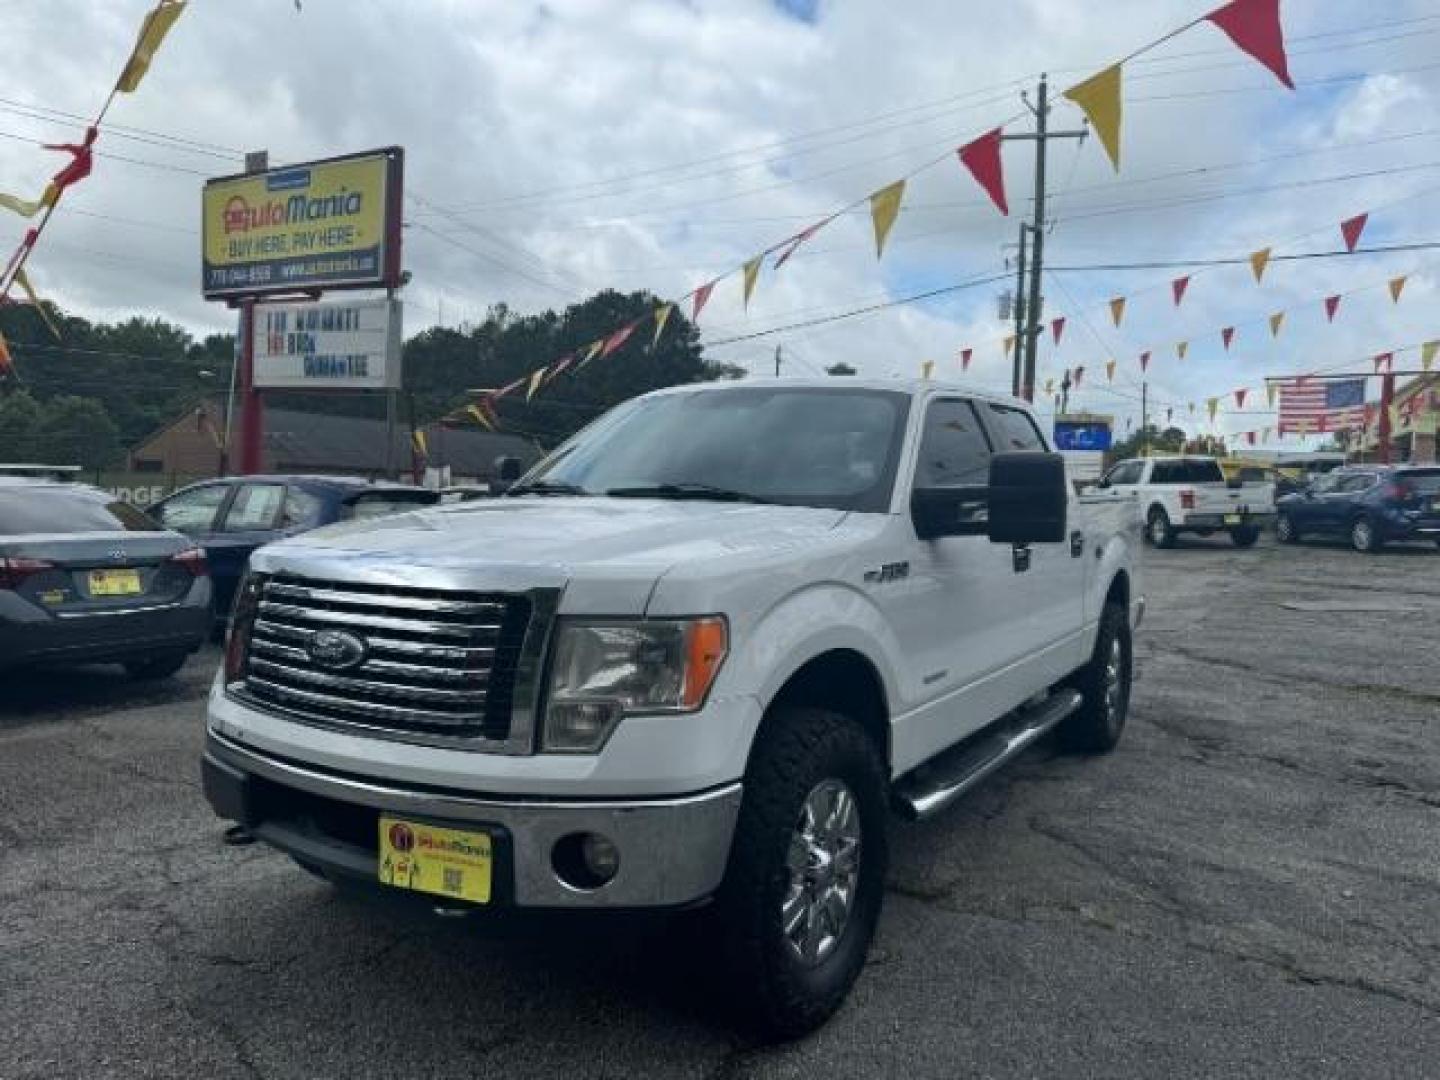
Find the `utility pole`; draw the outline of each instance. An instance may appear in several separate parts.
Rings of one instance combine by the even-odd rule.
[[[780,377],[782,360],[782,346],[777,344],[775,351],[775,367],[774,374],[776,378]]]
[[[1022,222],[1019,227],[1018,260],[1018,271],[1013,313],[1015,327],[1012,360],[1012,396],[1021,397],[1023,361],[1022,350],[1026,305],[1024,299],[1024,293],[1026,285],[1026,250],[1028,225]]]
[[[1023,335],[1016,339],[1017,360],[1020,348],[1024,349],[1020,381],[1020,395],[1027,401],[1033,400],[1036,360],[1041,318],[1041,288],[1043,272],[1043,245],[1045,230],[1045,188],[1047,142],[1052,139],[1085,139],[1088,128],[1069,131],[1048,131],[1049,104],[1047,75],[1042,74],[1039,84],[1036,103],[1032,105],[1023,93],[1022,98],[1035,116],[1036,126],[1034,133],[1003,133],[1001,139],[1032,141],[1036,143],[1034,217],[1030,227],[1031,247],[1028,262],[1029,282],[1028,299],[1025,305]]]
[[[1140,457],[1148,457],[1148,381],[1142,381],[1142,420],[1140,436]]]

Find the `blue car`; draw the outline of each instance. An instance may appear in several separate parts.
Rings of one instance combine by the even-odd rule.
[[[356,478],[288,475],[252,475],[206,481],[183,488],[151,507],[148,513],[166,528],[185,534],[205,551],[213,584],[215,619],[227,619],[236,589],[252,552],[271,541],[337,522],[372,518],[438,502],[438,492],[406,485],[375,483]]]
[[[1390,542],[1440,542],[1440,466],[1403,465],[1395,466],[1370,465],[1346,467],[1320,477],[1303,490],[1277,501],[1276,537],[1283,543],[1293,543],[1308,535],[1346,538],[1356,551],[1374,552]]]

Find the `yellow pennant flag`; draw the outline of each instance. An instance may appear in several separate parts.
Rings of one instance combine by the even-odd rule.
[[[1431,371],[1437,352],[1440,351],[1440,340],[1434,340],[1423,343],[1421,349],[1421,360],[1422,370],[1427,373]]]
[[[0,333],[0,376],[14,369],[13,359],[9,351],[8,344],[3,334],[4,333]]]
[[[1248,258],[1256,281],[1260,283],[1271,256],[1271,248],[1267,247],[1254,252]]]
[[[548,368],[541,368],[533,372],[529,379],[526,394],[526,401],[531,400],[543,382],[545,376]]]
[[[1004,340],[1004,354],[1008,359],[1015,342],[1015,335],[1007,335]]]
[[[1212,397],[1207,400],[1207,408],[1209,419],[1213,422],[1216,416],[1218,408],[1218,398]]]
[[[1177,359],[1184,360],[1188,352],[1188,341],[1184,341],[1177,343],[1176,347]]]
[[[412,441],[416,452],[423,457],[428,457],[428,445],[426,436],[424,431],[417,429],[412,434]]]
[[[23,217],[30,218],[40,211],[52,205],[58,196],[59,192],[57,185],[52,182],[47,187],[41,198],[37,200],[25,200],[9,194],[0,193],[0,206],[13,212]]]
[[[1094,127],[1099,138],[1116,171],[1120,165],[1120,130],[1122,117],[1121,66],[1117,63],[1064,92],[1064,96],[1080,107]]]
[[[922,362],[922,378],[928,380],[931,378],[935,362],[928,360]]]
[[[1277,390],[1277,384],[1274,382],[1266,382],[1266,390],[1269,407],[1274,407]]]
[[[674,303],[666,303],[657,308],[655,315],[655,330],[652,342],[652,349],[657,345],[670,315],[674,307]]]
[[[754,257],[743,265],[743,302],[746,309],[754,290],[763,259],[763,254]]]
[[[494,431],[493,425],[476,403],[472,404],[467,407],[465,411],[471,415],[477,422],[488,430]]]
[[[907,182],[902,179],[874,192],[870,197],[871,210],[878,258],[883,254],[883,249],[888,235],[896,220]]]
[[[144,19],[131,55],[116,85],[117,92],[128,93],[134,92],[147,72],[156,52],[171,28],[186,6],[185,0],[161,0]]]
[[[1273,314],[1269,317],[1269,324],[1272,335],[1272,338],[1278,336],[1285,317],[1285,312],[1281,311]]]
[[[1110,300],[1109,305],[1113,323],[1118,328],[1122,321],[1125,309],[1126,301],[1125,297],[1118,297]]]
[[[1114,375],[1116,367],[1116,361],[1112,359],[1106,362],[1107,381],[1113,382]]]
[[[1398,303],[1399,299],[1407,280],[1407,276],[1403,275],[1392,279],[1388,282],[1389,291],[1392,301]]]
[[[15,271],[14,280],[19,285],[38,314],[57,341],[63,340],[58,327],[49,313],[36,294],[22,265]]]

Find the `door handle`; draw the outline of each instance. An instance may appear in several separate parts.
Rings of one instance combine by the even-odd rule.
[[[1078,558],[1083,554],[1084,546],[1084,536],[1083,532],[1079,530],[1071,531],[1070,538],[1070,552],[1072,557]]]

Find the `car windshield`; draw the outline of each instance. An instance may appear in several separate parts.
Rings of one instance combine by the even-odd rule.
[[[1440,493],[1440,469],[1427,470],[1405,471],[1397,477],[1413,490],[1427,494],[1435,494]]]
[[[0,535],[59,534],[123,531],[152,532],[162,531],[162,527],[137,508],[96,490],[70,486],[25,486],[11,489],[0,489]]]
[[[897,391],[828,388],[742,387],[663,394],[623,405],[566,443],[513,488],[512,496],[547,494],[599,495],[762,502],[880,513],[888,509],[910,398]]]

